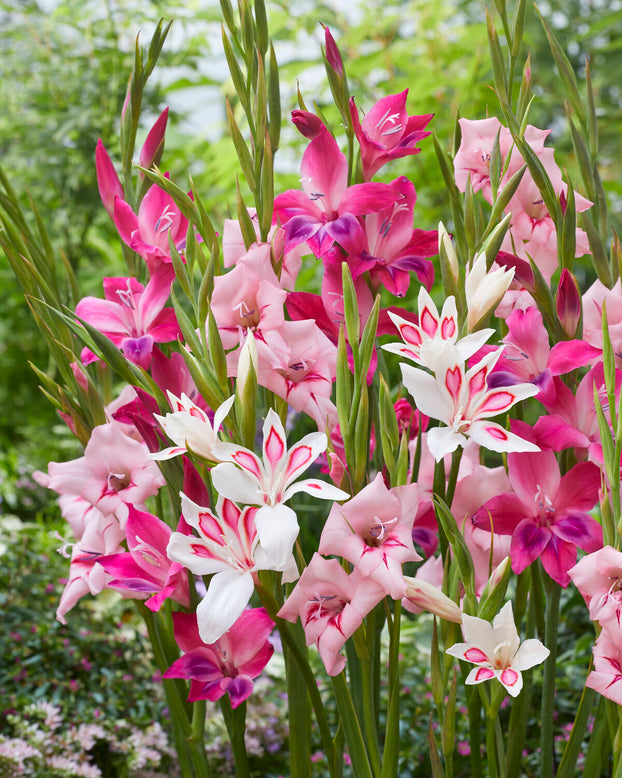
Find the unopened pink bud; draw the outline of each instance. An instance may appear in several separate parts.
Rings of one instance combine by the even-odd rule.
[[[95,155],[96,163],[96,172],[99,191],[103,204],[111,218],[114,218],[114,207],[115,199],[118,195],[122,200],[124,196],[123,188],[113,164],[100,138],[97,143]]]
[[[568,269],[564,268],[561,273],[556,298],[556,304],[557,314],[565,333],[571,338],[575,336],[579,325],[582,309],[581,297],[576,279]]]
[[[343,77],[343,64],[341,55],[336,43],[328,27],[324,27],[325,37],[325,49],[327,62],[339,77]]]
[[[324,127],[323,121],[313,113],[298,109],[292,112],[292,121],[301,134],[305,137],[312,140],[318,136]]]
[[[418,607],[435,614],[448,621],[458,623],[462,623],[462,612],[459,606],[444,594],[440,589],[424,580],[405,576],[404,580],[406,584],[406,598],[411,602]]]
[[[169,110],[167,106],[160,115],[149,132],[140,152],[139,161],[140,166],[147,169],[151,168],[153,164],[158,164],[161,157],[164,141],[164,137],[166,129]]]

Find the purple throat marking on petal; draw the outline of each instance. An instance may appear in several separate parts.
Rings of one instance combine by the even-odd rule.
[[[398,521],[398,517],[383,522],[379,517],[373,515],[374,524],[368,528],[364,541],[369,546],[376,547],[382,545],[388,532],[387,528],[397,523]]]

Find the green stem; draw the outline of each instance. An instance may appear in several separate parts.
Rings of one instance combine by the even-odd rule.
[[[332,678],[333,690],[351,761],[354,775],[358,778],[375,778],[369,761],[364,739],[360,727],[359,721],[354,708],[345,676],[345,670]]]
[[[481,741],[480,735],[481,717],[481,703],[478,692],[472,687],[467,687],[470,693],[468,700],[469,728],[470,761],[472,778],[481,778],[482,774]]]
[[[561,587],[546,574],[544,574],[544,588],[546,596],[545,644],[550,653],[544,664],[543,673],[541,728],[541,778],[553,778],[554,772],[554,723],[556,676],[557,640],[559,616],[559,608]]]
[[[395,600],[394,617],[390,626],[389,664],[388,691],[388,703],[386,725],[386,733],[383,753],[381,778],[389,778],[397,774],[399,752],[400,684],[400,671],[399,648],[401,620],[401,601]]]
[[[460,447],[453,452],[450,473],[445,493],[445,502],[450,510],[454,495],[457,482],[460,464],[464,448]]]
[[[556,774],[556,778],[570,778],[576,772],[577,759],[582,746],[589,717],[596,694],[594,690],[584,687],[570,736],[565,748]]]
[[[234,758],[236,778],[250,778],[250,769],[245,742],[246,714],[246,700],[234,709],[227,694],[220,699],[220,706],[227,729]]]

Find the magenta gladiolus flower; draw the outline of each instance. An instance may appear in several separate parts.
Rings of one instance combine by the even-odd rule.
[[[602,527],[588,513],[598,501],[601,477],[599,468],[588,462],[579,463],[562,477],[555,455],[551,450],[533,453],[509,453],[508,458],[508,477],[514,492],[498,495],[487,502],[471,517],[475,526],[512,536],[510,553],[513,570],[517,575],[539,557],[546,571],[556,582],[565,588],[570,582],[569,570],[576,562],[577,547],[591,553],[602,547]]]
[[[175,314],[172,308],[163,308],[169,296],[174,274],[172,266],[162,265],[152,276],[145,288],[133,277],[103,279],[105,300],[92,297],[83,298],[76,307],[76,315],[100,331],[122,350],[127,358],[144,369],[149,369],[154,343],[166,343],[177,339],[180,333]],[[98,358],[86,347],[81,356],[83,363],[88,364]]]
[[[528,639],[521,644],[514,621],[512,603],[508,602],[495,617],[492,624],[482,619],[464,614],[462,618],[462,629],[465,642],[456,644],[447,650],[448,654],[476,665],[465,680],[465,684],[477,684],[490,679],[497,678],[511,696],[517,696],[523,687],[522,672],[543,662],[549,655],[550,651],[537,639]]]
[[[286,239],[284,251],[288,252],[294,247],[306,241],[313,252],[320,257],[324,256],[336,242],[350,253],[358,253],[365,247],[365,235],[358,217],[389,207],[395,198],[390,186],[378,183],[359,184],[348,187],[348,162],[327,128],[323,128],[309,144],[303,156],[301,168],[303,191],[291,190],[281,194],[275,200],[275,214],[284,226]]]
[[[389,161],[421,152],[417,144],[432,133],[424,130],[434,115],[408,116],[406,109],[407,89],[399,94],[386,96],[378,101],[361,120],[353,97],[350,101],[350,109],[355,133],[360,145],[364,178],[368,182],[378,170]]]
[[[109,588],[122,592],[127,597],[139,599],[149,598],[145,603],[152,611],[157,611],[168,597],[188,608],[190,603],[187,571],[179,563],[171,561],[165,552],[171,535],[171,529],[162,521],[152,514],[138,510],[130,505],[125,531],[129,550],[123,553],[108,555],[98,560],[111,579],[108,584]]]
[[[183,678],[191,681],[191,685],[188,702],[207,699],[213,701],[220,699],[225,693],[229,694],[231,704],[234,709],[250,696],[254,688],[253,679],[260,675],[275,650],[268,640],[275,625],[263,607],[244,611],[227,633],[213,643],[207,644],[200,639],[195,614],[173,613],[175,638],[184,654],[163,674],[163,678]]]

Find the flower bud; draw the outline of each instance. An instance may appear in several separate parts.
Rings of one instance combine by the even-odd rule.
[[[462,623],[462,612],[460,607],[435,586],[423,580],[405,576],[404,580],[406,584],[406,598],[409,602],[422,609],[431,612],[448,621],[458,623]]]
[[[340,78],[343,76],[343,64],[340,52],[328,27],[324,27],[325,37],[325,46],[326,60],[330,66]]]
[[[439,254],[442,262],[445,260],[448,267],[455,282],[458,282],[459,276],[459,272],[458,259],[450,237],[443,223],[439,222],[438,234],[439,238]]]
[[[514,270],[507,270],[501,267],[486,273],[486,255],[481,253],[474,261],[465,283],[465,291],[468,311],[467,318],[467,328],[470,333],[500,301],[507,290],[514,276]]]
[[[140,152],[139,159],[139,165],[144,168],[149,169],[154,165],[158,165],[161,159],[164,146],[164,137],[166,129],[169,110],[167,106],[160,115],[149,132]]]
[[[556,308],[558,317],[564,331],[570,338],[575,337],[581,318],[582,308],[581,297],[576,280],[572,273],[565,267],[561,273],[556,298]]]

